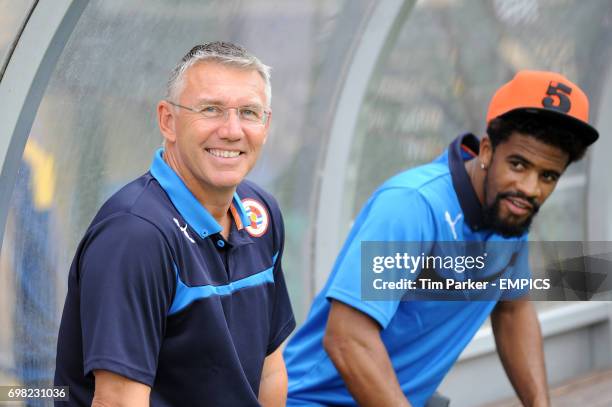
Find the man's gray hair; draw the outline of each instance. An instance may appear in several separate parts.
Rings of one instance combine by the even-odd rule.
[[[271,106],[271,93],[270,74],[271,68],[263,63],[256,57],[240,46],[232,43],[216,41],[194,46],[182,59],[180,63],[174,68],[167,83],[166,96],[167,99],[176,102],[176,99],[183,90],[185,73],[190,67],[199,62],[210,61],[246,70],[256,70],[264,80],[265,84],[265,92],[267,107]]]

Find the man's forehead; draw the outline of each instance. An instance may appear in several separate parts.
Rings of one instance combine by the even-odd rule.
[[[554,167],[565,168],[566,164],[569,159],[569,154],[559,147],[539,140],[533,136],[515,132],[504,142],[500,144],[496,150],[500,150],[505,156],[515,155],[524,157],[534,164],[545,167]]]
[[[196,63],[185,72],[185,84],[182,94],[187,94],[198,99],[205,100],[230,97],[233,98],[250,99],[254,103],[259,103],[263,104],[265,101],[265,82],[256,69],[244,69],[242,68],[209,61],[205,61]]]

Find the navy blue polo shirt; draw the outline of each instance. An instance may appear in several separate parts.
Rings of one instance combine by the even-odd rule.
[[[150,171],[124,187],[105,203],[92,222],[78,248],[69,273],[68,290],[59,333],[55,385],[70,386],[70,405],[91,405],[94,391],[94,370],[107,370],[151,386],[151,406],[194,406],[199,405],[256,406],[264,358],[277,349],[295,327],[295,323],[281,267],[284,237],[284,229],[280,211],[274,199],[253,183],[245,181],[239,185],[230,208],[233,220],[228,240],[221,237],[221,227],[207,210],[199,203],[172,169],[165,163],[160,149],[155,155]]]
[[[335,263],[326,285],[316,297],[305,322],[289,342],[284,352],[289,378],[288,406],[352,406],[356,405],[342,378],[324,349],[322,343],[332,299],[347,304],[374,319],[381,326],[381,339],[388,353],[402,390],[413,406],[423,407],[466,346],[495,306],[496,301],[414,301],[384,300],[370,301],[362,299],[361,258],[362,241],[420,242],[422,251],[427,254],[438,255],[432,242],[474,241],[503,243],[510,250],[498,251],[495,258],[487,261],[492,271],[504,269],[504,277],[517,278],[530,276],[526,241],[527,235],[507,239],[483,227],[482,208],[464,166],[465,161],[473,158],[479,147],[478,141],[472,134],[456,138],[442,155],[430,163],[401,173],[390,179],[377,189],[360,212]],[[502,298],[509,298],[525,294],[515,291]]]

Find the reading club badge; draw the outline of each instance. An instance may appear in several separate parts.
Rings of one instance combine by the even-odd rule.
[[[264,206],[259,202],[253,199],[245,199],[241,201],[250,223],[244,226],[249,234],[254,237],[261,237],[267,230],[269,222],[269,216]]]

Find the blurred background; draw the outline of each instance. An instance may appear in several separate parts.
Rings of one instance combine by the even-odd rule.
[[[146,171],[161,140],[154,111],[171,69],[194,44],[221,39],[241,44],[273,68],[272,79],[274,120],[263,155],[250,177],[278,197],[285,219],[287,240],[283,264],[297,321],[303,322],[313,296],[324,283],[336,255],[359,209],[378,184],[401,170],[429,162],[463,131],[483,135],[487,104],[495,89],[521,69],[555,70],[582,86],[590,98],[592,122],[602,137],[583,161],[570,166],[537,218],[530,237],[534,241],[612,241],[612,161],[607,157],[612,149],[612,1],[608,0],[294,0],[173,0],[0,0],[0,242],[0,384],[40,385],[52,381],[57,331],[67,285],[67,274],[76,246],[100,205],[121,186]],[[544,334],[549,381],[560,389],[557,405],[575,405],[570,397],[585,397],[597,405],[612,405],[612,376],[607,372],[612,366],[612,306],[607,301],[537,303]],[[514,394],[496,355],[490,328],[484,325],[440,388],[455,406],[496,405]],[[533,258],[551,255],[534,250]]]

